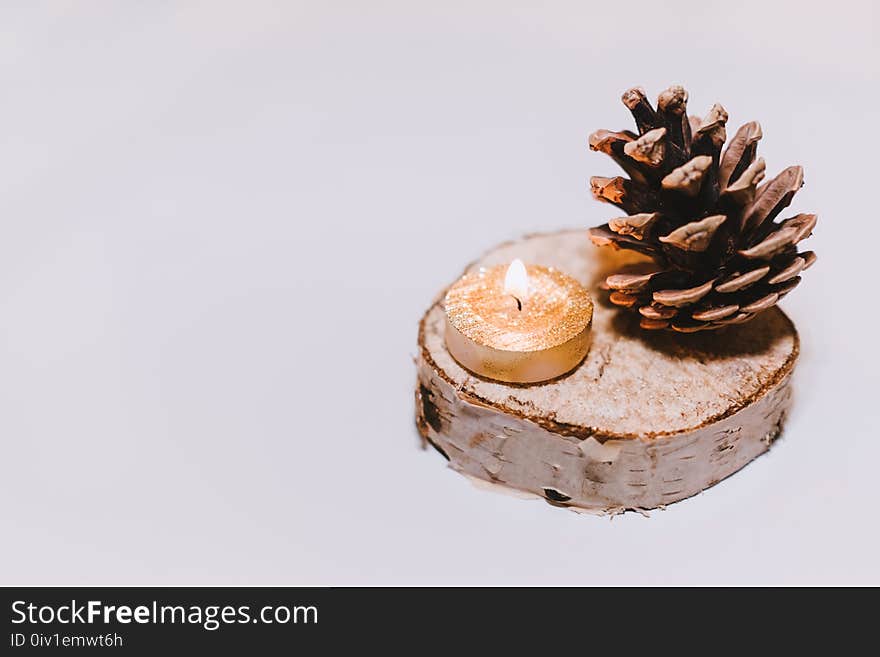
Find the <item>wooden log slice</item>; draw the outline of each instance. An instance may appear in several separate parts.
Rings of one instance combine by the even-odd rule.
[[[606,513],[657,508],[694,495],[730,475],[767,450],[779,433],[791,400],[791,375],[800,344],[793,323],[776,307],[745,324],[693,334],[642,330],[637,317],[610,307],[596,284],[624,263],[638,260],[642,256],[592,246],[584,230],[531,236],[494,248],[467,269],[506,263],[517,257],[528,263],[556,267],[587,285],[594,296],[593,344],[583,363],[568,376],[543,384],[520,386],[483,380],[463,369],[449,354],[444,343],[445,318],[441,293],[420,322],[416,403],[417,425],[422,437],[448,459],[451,468],[476,479],[542,497],[553,504]]]

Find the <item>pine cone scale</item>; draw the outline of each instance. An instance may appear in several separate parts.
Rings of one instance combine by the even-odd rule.
[[[787,266],[776,273],[772,277],[767,280],[768,283],[775,284],[784,282],[799,275],[806,266],[806,260],[802,257],[796,255]]]
[[[760,280],[770,272],[771,268],[768,264],[742,274],[738,273],[735,274],[715,286],[716,291],[722,293],[731,293],[736,292]]]

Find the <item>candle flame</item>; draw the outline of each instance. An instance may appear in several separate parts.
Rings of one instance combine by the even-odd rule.
[[[528,275],[524,263],[519,259],[515,259],[509,266],[505,276],[504,285],[504,293],[514,296],[520,302],[526,298],[528,293]]]

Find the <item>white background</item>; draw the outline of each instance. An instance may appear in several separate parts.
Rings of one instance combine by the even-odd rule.
[[[238,2],[5,2],[0,15],[0,584],[649,584],[880,583],[877,297],[878,10],[869,2],[630,2]],[[729,110],[731,130],[749,119],[761,120],[769,174],[800,162],[807,179],[792,208],[821,216],[810,245],[821,259],[783,306],[800,328],[803,352],[796,374],[796,407],[775,449],[721,485],[646,519],[634,513],[609,521],[476,490],[433,453],[417,449],[412,394],[417,321],[435,293],[486,247],[527,232],[600,224],[609,210],[589,198],[588,177],[616,170],[606,157],[587,151],[586,136],[595,129],[631,127],[619,93],[639,83],[653,96],[676,81],[689,87],[694,114],[719,101]]]

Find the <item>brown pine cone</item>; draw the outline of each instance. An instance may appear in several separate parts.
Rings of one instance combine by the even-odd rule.
[[[721,155],[726,136],[727,112],[716,103],[704,119],[686,115],[687,92],[679,85],[661,92],[655,111],[640,88],[629,89],[621,98],[633,115],[639,132],[598,130],[589,137],[590,148],[610,155],[630,177],[593,177],[590,182],[595,198],[614,204],[628,214],[589,230],[591,239],[596,245],[635,250],[652,258],[653,264],[611,275],[605,281],[612,303],[639,311],[644,329],[671,329],[690,332],[745,322],[773,305],[801,281],[799,274],[816,260],[814,252],[798,252],[796,244],[811,234],[817,219],[815,214],[799,214],[779,222],[774,221],[804,183],[802,167],[791,166],[763,185],[765,162],[756,156],[757,144],[763,133],[757,121],[742,125]]]

